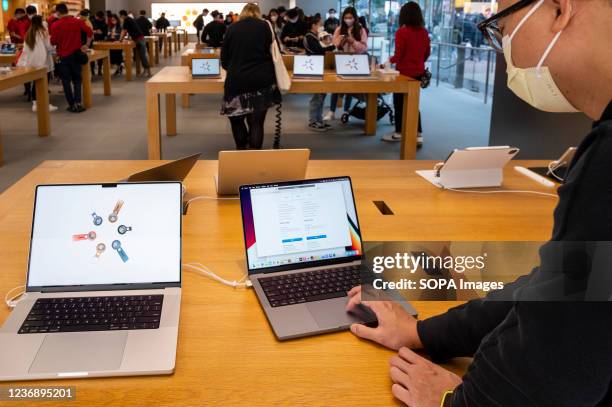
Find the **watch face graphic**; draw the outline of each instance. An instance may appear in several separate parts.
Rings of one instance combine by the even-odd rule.
[[[303,68],[310,71],[314,71],[314,61],[310,58],[306,58],[302,65]]]
[[[354,71],[358,71],[359,69],[359,64],[355,58],[353,57],[352,57],[345,62],[345,67],[349,69]]]
[[[98,239],[98,241],[103,240],[106,238],[112,239],[113,236],[107,236],[108,232],[108,227],[112,227],[110,234],[114,235],[115,239],[112,241],[111,248],[117,252],[122,262],[126,263],[129,259],[123,247],[121,241],[116,239],[118,237],[124,235],[128,232],[132,231],[132,226],[129,226],[122,224],[115,228],[115,226],[102,226],[104,223],[104,219],[95,212],[91,213],[93,225],[97,227],[98,232],[94,231],[91,231],[87,233],[72,235],[72,241],[88,241],[92,242]],[[118,199],[112,211],[107,218],[111,224],[117,222],[119,218],[119,214],[124,204],[124,200]],[[99,259],[106,250],[107,246],[105,242],[100,242],[95,245],[95,252],[94,257]]]

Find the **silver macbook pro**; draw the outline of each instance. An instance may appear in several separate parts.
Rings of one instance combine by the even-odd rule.
[[[248,273],[260,303],[277,338],[282,340],[347,329],[353,323],[376,323],[376,317],[364,307],[350,314],[345,309],[347,302],[347,292],[353,287],[361,284],[363,254],[361,234],[350,178],[346,177],[329,178],[240,186],[240,198]]]
[[[310,149],[276,149],[272,150],[220,151],[218,157],[218,174],[215,179],[218,195],[238,195],[240,185],[269,182],[303,179],[306,173],[310,154]]]
[[[293,74],[293,78],[300,79],[323,79],[324,73],[324,55],[294,55]]]
[[[181,294],[181,183],[177,182],[72,185],[40,185],[36,190],[25,297],[18,303],[0,330],[0,381],[134,375],[169,374],[174,370],[176,352]]]
[[[210,78],[208,79],[220,78],[221,74],[220,59],[216,58],[192,58],[192,79],[203,79]]]
[[[368,79],[373,78],[371,74],[369,62],[369,56],[366,54],[335,54],[335,63],[337,76],[342,79]]]

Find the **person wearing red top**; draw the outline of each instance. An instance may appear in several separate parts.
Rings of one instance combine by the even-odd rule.
[[[424,27],[424,20],[420,6],[415,2],[411,1],[403,5],[400,11],[399,21],[400,27],[396,33],[395,38],[395,54],[390,58],[389,62],[395,64],[398,71],[403,75],[418,79],[425,73],[425,63],[430,54],[430,41],[428,32]],[[395,132],[383,136],[383,141],[401,141],[401,135],[403,104],[404,103],[403,94],[394,94],[393,98],[395,114]],[[417,143],[418,147],[422,146],[423,140],[422,135],[421,116],[419,111]]]
[[[30,18],[27,18],[25,10],[22,8],[17,8],[14,13],[14,18],[10,19],[7,25],[7,30],[10,36],[11,42],[17,44],[23,44],[26,34],[31,24]]]
[[[93,36],[93,31],[85,22],[72,16],[68,15],[68,9],[65,3],[59,3],[55,9],[58,14],[59,19],[51,25],[50,29],[51,39],[51,43],[56,46],[56,50],[59,60],[56,66],[59,75],[62,81],[65,96],[69,105],[67,110],[74,113],[79,113],[85,110],[81,103],[82,70],[83,54],[87,52]],[[82,37],[83,32],[87,39],[83,45]]]

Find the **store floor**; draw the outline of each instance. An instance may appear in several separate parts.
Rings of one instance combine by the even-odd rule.
[[[93,107],[84,113],[74,114],[65,111],[66,103],[58,84],[51,83],[51,102],[61,108],[51,114],[52,136],[39,139],[36,130],[36,116],[31,111],[31,104],[24,101],[22,86],[0,93],[0,131],[3,143],[5,164],[0,170],[0,191],[4,190],[44,160],[113,159],[146,159],[147,153],[144,78],[128,82],[122,78],[113,78],[111,97],[103,97],[101,79],[96,78],[93,87]],[[417,159],[444,159],[453,148],[487,145],[490,119],[490,103],[486,106],[480,98],[441,84],[439,88],[434,85],[422,92],[421,103],[425,143],[417,154]],[[379,121],[377,136],[363,136],[363,123],[353,118],[346,127],[335,121],[333,130],[326,133],[313,133],[307,129],[308,95],[291,95],[284,98],[282,120],[283,132],[282,145],[287,148],[306,147],[312,149],[312,159],[397,159],[399,155],[399,144],[382,142],[379,136],[393,130],[386,117]],[[191,109],[183,110],[177,97],[177,123],[179,135],[175,137],[162,137],[163,155],[164,159],[173,159],[195,152],[203,152],[204,159],[215,159],[218,151],[234,148],[228,121],[219,115],[220,98],[216,96],[193,95]],[[267,118],[265,147],[271,147],[274,127],[274,110],[270,110]],[[166,64],[180,65],[180,55],[174,55]]]

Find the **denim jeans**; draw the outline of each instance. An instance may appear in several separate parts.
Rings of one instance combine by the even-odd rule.
[[[348,94],[344,94],[344,111],[348,112],[350,110],[351,106],[352,99],[352,95]],[[338,102],[339,94],[332,94],[331,97],[330,106],[330,110],[335,113]]]
[[[324,101],[327,94],[313,94],[310,100],[309,105],[309,123],[322,122],[323,118],[323,113]]]
[[[57,72],[61,79],[65,96],[67,101],[70,106],[81,103],[82,99],[81,95],[82,91],[82,66],[77,60],[74,54],[66,57],[62,57],[56,65]]]
[[[142,65],[144,69],[149,69],[150,67],[148,59],[148,53],[145,40],[143,40],[145,39],[134,42],[136,43],[136,51],[138,54],[137,56],[135,55],[136,58],[140,58]]]

